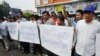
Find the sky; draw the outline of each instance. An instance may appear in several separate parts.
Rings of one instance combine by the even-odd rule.
[[[34,10],[32,11],[37,12],[37,9],[35,7],[35,0],[5,0],[8,4],[9,2],[9,5],[13,8],[18,8],[24,10]],[[0,4],[2,1],[4,0],[0,0]]]

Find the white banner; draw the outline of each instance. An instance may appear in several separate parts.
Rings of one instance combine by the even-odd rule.
[[[2,39],[1,34],[1,22],[0,25],[0,39]]]
[[[96,56],[100,56],[100,33],[99,33],[97,34],[96,35]]]
[[[48,50],[60,56],[71,56],[72,40],[73,40],[73,28],[72,27],[60,26],[46,25],[40,25],[40,32],[41,36],[42,46]]]
[[[2,39],[2,36],[0,34],[0,39]]]
[[[11,38],[11,39],[16,40],[18,40],[18,23],[16,22],[11,22],[7,23],[8,30]]]
[[[35,43],[39,44],[40,43],[39,40],[38,32],[37,23],[35,21],[34,23],[30,21],[26,22],[20,22],[19,29],[19,34],[20,32],[19,37],[19,41],[27,42],[31,43]]]

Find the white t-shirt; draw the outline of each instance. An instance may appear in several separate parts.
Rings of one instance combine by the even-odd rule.
[[[7,30],[8,32],[7,25],[7,21],[3,21],[5,22],[2,22],[0,27],[1,29],[1,35],[3,35],[7,36]]]
[[[66,18],[64,21],[65,25],[69,26],[68,25],[68,22]]]
[[[86,20],[81,20],[77,23],[76,28],[77,38],[76,49],[76,53],[83,56],[90,56],[94,55],[96,47],[96,33],[100,32],[100,26],[99,28],[100,23],[94,20],[90,23],[88,24],[84,21]]]
[[[16,21],[19,22],[26,22],[27,21],[26,18],[20,18]]]

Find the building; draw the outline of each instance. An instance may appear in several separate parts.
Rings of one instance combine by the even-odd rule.
[[[92,4],[90,5],[94,5],[95,8],[96,6],[96,11],[100,11],[99,4],[100,4],[100,0],[98,3],[98,0],[35,0],[37,9],[41,16],[42,14],[42,12],[46,10],[47,11],[49,11],[49,13],[53,12],[57,13],[58,11],[62,11],[62,13],[64,8],[66,8],[64,9],[70,13],[68,14],[75,14],[76,10],[78,9],[82,9],[86,6]]]

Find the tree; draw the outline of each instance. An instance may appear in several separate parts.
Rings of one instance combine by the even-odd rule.
[[[4,16],[4,12],[3,7],[4,6],[0,5],[0,17],[3,17]]]
[[[0,6],[0,17],[8,16],[9,15],[10,7],[8,3],[4,1],[3,1],[1,5]]]
[[[29,20],[29,19],[32,14],[28,11],[26,11],[22,14]]]

